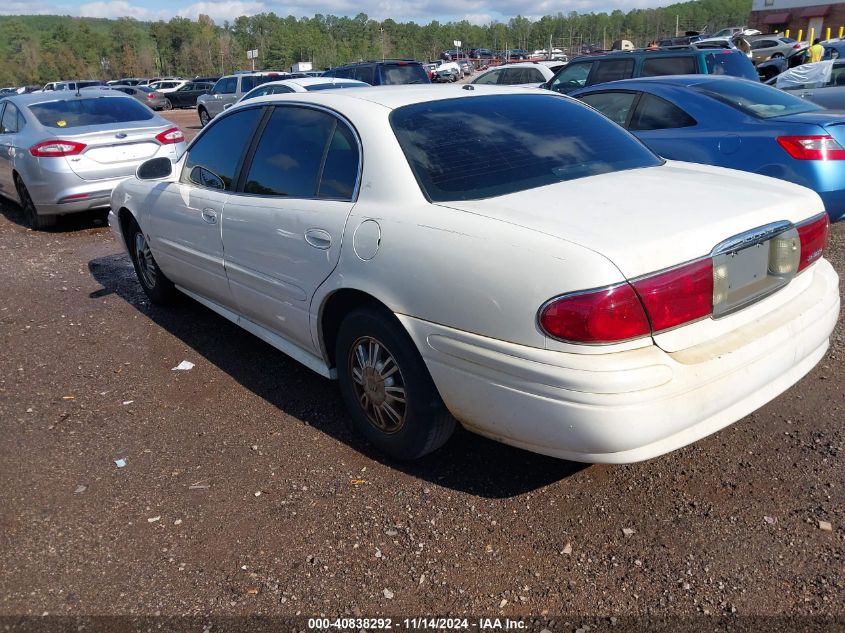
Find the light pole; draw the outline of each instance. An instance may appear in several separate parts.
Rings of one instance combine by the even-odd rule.
[[[380,26],[381,45],[382,61],[385,61],[384,38],[384,33],[383,22]]]

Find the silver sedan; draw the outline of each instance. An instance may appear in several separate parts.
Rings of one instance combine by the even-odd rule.
[[[184,136],[180,129],[131,97],[109,90],[15,95],[0,99],[0,194],[20,204],[31,227],[41,229],[52,226],[59,215],[98,209],[108,209],[111,192],[120,181],[134,174],[138,165],[149,158],[166,157],[175,160],[186,148]]]

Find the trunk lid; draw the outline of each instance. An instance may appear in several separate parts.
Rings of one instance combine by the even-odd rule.
[[[77,128],[72,135],[62,135],[63,138],[85,144],[86,148],[80,154],[64,157],[71,170],[82,179],[92,181],[133,176],[139,163],[156,155],[163,146],[156,140],[155,136],[168,128],[159,125],[151,126],[149,121],[122,123],[104,130],[100,127]]]
[[[707,255],[717,244],[744,231],[780,220],[797,222],[823,211],[822,202],[814,192],[790,183],[734,170],[669,161],[664,166],[610,173],[547,186],[484,200],[443,202],[444,206],[493,218],[560,238],[594,250],[610,259],[628,280]]]
[[[783,221],[796,224],[824,211],[821,199],[811,190],[778,180],[734,170],[668,161],[664,166],[606,174],[565,182],[486,200],[447,202],[444,206],[489,217],[551,235],[593,250],[611,260],[626,279],[630,280],[710,255],[717,245],[748,231]],[[743,308],[726,316],[701,320],[653,335],[654,342],[667,352],[676,352],[722,337],[759,317],[759,309]],[[775,303],[789,300],[790,291],[777,291],[772,297]],[[762,300],[760,295],[749,307]]]

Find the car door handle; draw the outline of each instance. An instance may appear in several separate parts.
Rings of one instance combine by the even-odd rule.
[[[214,209],[208,208],[202,209],[201,216],[203,221],[209,224],[217,224],[217,213]]]
[[[305,240],[313,247],[323,250],[329,249],[331,245],[332,241],[331,235],[326,231],[321,229],[312,228],[305,231]]]

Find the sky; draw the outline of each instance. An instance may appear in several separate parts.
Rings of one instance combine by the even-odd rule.
[[[423,24],[436,19],[442,22],[465,19],[477,24],[486,24],[494,20],[504,22],[516,15],[537,18],[543,15],[574,12],[585,13],[665,6],[678,0],[510,0],[506,2],[489,0],[226,0],[184,0],[178,3],[171,0],[1,0],[0,14],[51,14],[107,18],[130,17],[140,20],[168,20],[175,16],[194,18],[201,14],[209,15],[219,24],[242,15],[252,15],[264,12],[273,12],[281,16],[310,17],[318,13],[342,16],[353,16],[361,12],[376,20],[391,18],[398,22],[413,21]]]

